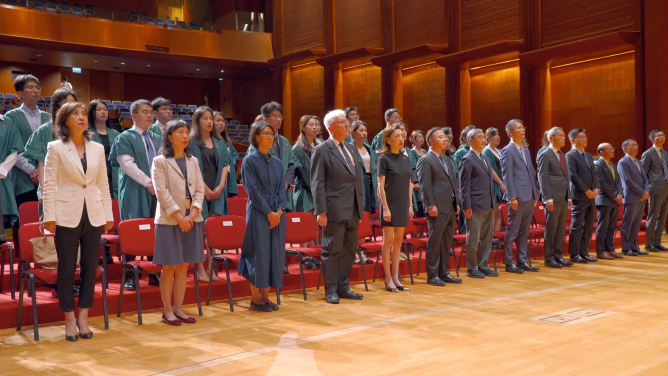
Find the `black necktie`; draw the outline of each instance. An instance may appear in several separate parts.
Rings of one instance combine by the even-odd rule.
[[[450,175],[450,174],[445,157],[443,156],[439,156],[439,158],[446,172],[446,174]]]
[[[349,168],[353,175],[356,175],[356,170],[354,165],[348,154],[344,149],[345,149],[343,143],[340,143],[339,146],[344,157],[347,163]]]

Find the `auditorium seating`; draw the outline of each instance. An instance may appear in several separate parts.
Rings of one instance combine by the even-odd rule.
[[[220,261],[224,264],[226,272],[226,281],[229,299],[230,311],[234,313],[233,298],[229,268],[231,264],[238,265],[240,257],[238,251],[241,247],[246,226],[246,221],[244,217],[230,215],[228,216],[219,216],[208,218],[205,224],[206,228],[206,240],[208,253],[212,264],[210,269],[206,305],[210,305],[213,272]],[[237,250],[237,253],[223,253],[219,255],[214,254],[214,249],[225,251]],[[277,291],[277,296],[280,305],[280,292]]]

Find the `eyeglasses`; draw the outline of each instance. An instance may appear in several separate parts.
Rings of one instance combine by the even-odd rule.
[[[587,137],[585,136],[580,136],[576,137],[576,139],[587,140]]]
[[[517,131],[521,130],[525,130],[525,127],[523,126],[521,126],[517,128],[512,129]]]
[[[263,132],[261,133],[260,134],[260,135],[266,137],[266,138],[270,138],[272,139],[276,137],[277,136],[273,133],[269,132]]]
[[[665,135],[663,134],[657,134],[653,137],[656,138],[663,138],[661,139],[665,138]]]
[[[154,111],[150,110],[143,110],[138,112],[140,113],[147,116],[149,115],[152,116],[154,115]]]
[[[283,116],[281,115],[271,115],[270,117],[277,120],[283,120]]]
[[[43,89],[40,86],[32,85],[28,86],[24,86],[23,90],[33,90],[40,91]]]

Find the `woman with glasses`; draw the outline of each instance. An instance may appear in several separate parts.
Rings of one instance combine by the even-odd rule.
[[[249,309],[265,312],[278,310],[278,306],[269,300],[268,294],[271,287],[278,289],[283,286],[283,269],[285,257],[286,223],[284,212],[287,204],[282,162],[270,154],[276,135],[274,128],[264,120],[251,124],[249,139],[257,151],[246,156],[242,165],[241,174],[248,197],[246,220],[247,222],[242,245],[242,253],[239,261],[238,272],[251,283],[252,300]]]
[[[104,147],[107,164],[108,179],[110,184],[112,199],[118,199],[118,166],[112,166],[109,160],[109,154],[115,138],[121,133],[110,127],[110,119],[107,105],[99,99],[94,99],[89,105],[88,113],[89,123],[89,128],[92,133],[91,140],[98,143],[102,144]]]

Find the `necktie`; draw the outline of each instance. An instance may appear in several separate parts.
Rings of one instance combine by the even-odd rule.
[[[527,164],[526,157],[526,156],[524,152],[524,148],[520,147],[520,149],[519,150],[522,157],[523,161],[526,167]]]
[[[155,154],[152,143],[149,136],[147,131],[143,131],[142,135],[144,139],[146,146],[148,154],[149,170],[152,166],[152,163],[155,156]]]
[[[665,155],[663,151],[663,149],[660,154],[661,154],[661,158],[663,167],[664,175],[665,179],[668,180],[668,166],[666,162]]]
[[[565,164],[562,153],[560,152],[558,152],[559,159],[561,164],[564,175],[566,175],[566,169]]]
[[[642,175],[642,170],[637,160],[638,159],[632,158],[633,161],[641,173]]]
[[[446,172],[446,174],[450,175],[450,174],[445,157],[443,156],[439,156],[439,158]]]
[[[611,162],[608,162],[608,165],[611,171],[613,178],[614,179],[616,178],[615,174],[614,169]]]
[[[342,142],[341,144],[340,142],[339,146],[344,157],[347,163],[349,168],[353,175],[356,175],[356,170],[354,165],[351,159],[348,154],[344,149],[345,148]]]
[[[584,159],[586,164],[587,164],[587,165],[591,170],[591,166],[584,152],[585,151],[581,152],[580,153]]]
[[[274,143],[274,148],[275,148],[277,153],[277,157],[282,157],[282,149],[281,140],[278,135],[276,135]]]

